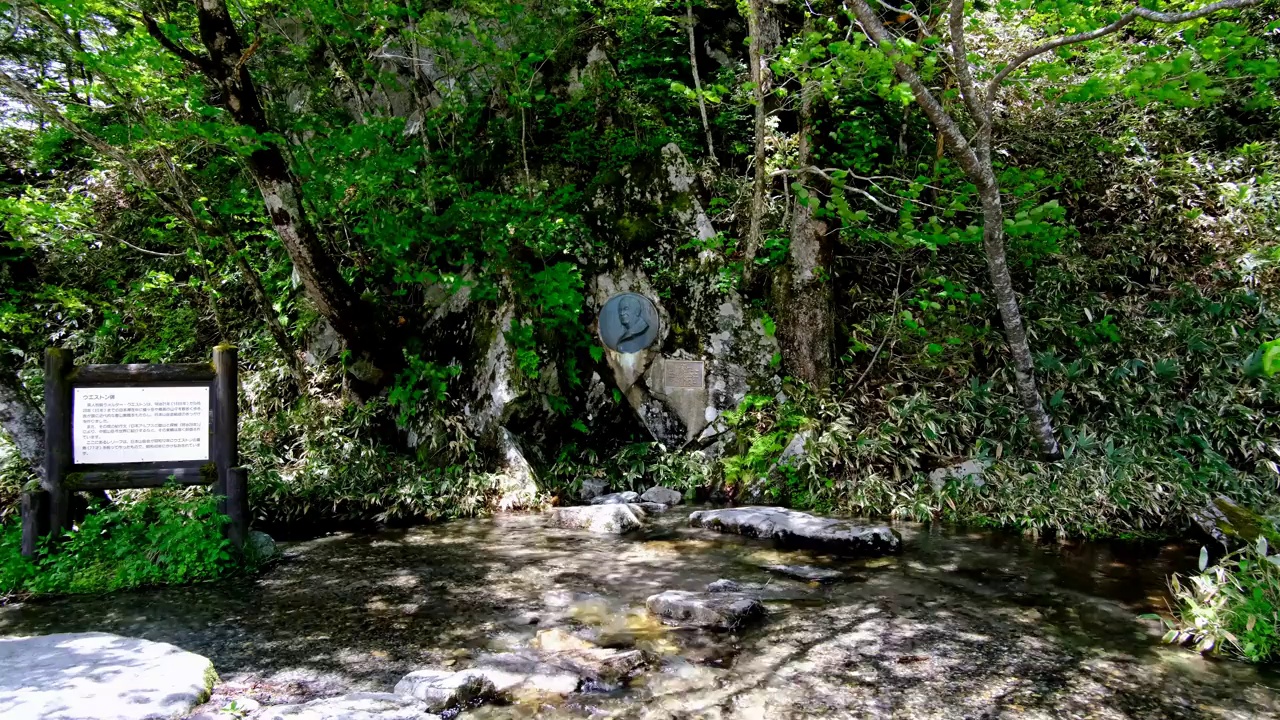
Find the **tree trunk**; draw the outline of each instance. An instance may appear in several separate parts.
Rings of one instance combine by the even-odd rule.
[[[714,149],[712,134],[709,124],[705,100],[703,96],[697,62],[694,23],[695,23],[692,5],[692,0],[686,0],[690,62],[703,128],[705,133],[709,157],[712,163],[718,163]]]
[[[1022,406],[1043,456],[1051,460],[1061,459],[1062,453],[1054,431],[1052,420],[1042,402],[1035,377],[1033,359],[1007,262],[1003,230],[1003,206],[998,186],[979,184],[983,207],[983,245],[995,297],[1003,323],[1006,337],[1014,363],[1016,385]]]
[[[0,372],[0,426],[14,444],[22,458],[37,475],[43,476],[44,440],[44,423],[42,414],[29,397],[16,374],[8,372]]]
[[[755,257],[762,243],[762,226],[766,203],[767,172],[765,167],[766,157],[766,132],[765,85],[768,71],[764,64],[763,12],[765,0],[749,0],[748,6],[749,42],[749,59],[755,107],[754,136],[754,176],[748,232],[745,240],[743,277],[745,285],[749,285],[753,274]]]
[[[831,350],[834,334],[830,270],[833,252],[826,223],[814,217],[814,211],[808,204],[813,176],[806,170],[812,163],[813,104],[820,89],[813,82],[806,82],[801,90],[797,160],[799,170],[796,176],[800,190],[796,194],[792,217],[790,247],[786,266],[777,277],[775,301],[781,320],[778,326],[783,366],[786,373],[822,391],[829,389],[831,379]]]
[[[208,58],[183,58],[195,63],[220,89],[224,106],[237,124],[255,130],[259,147],[248,157],[247,167],[260,191],[273,226],[290,256],[309,298],[357,357],[363,356],[364,362],[351,367],[357,378],[375,386],[387,381],[399,366],[398,348],[376,319],[376,313],[355,292],[341,275],[304,209],[299,185],[278,142],[270,138],[276,134],[267,119],[246,64],[254,48],[246,49],[223,0],[196,0],[200,38],[208,53]],[[174,50],[173,43],[166,38],[162,43]]]

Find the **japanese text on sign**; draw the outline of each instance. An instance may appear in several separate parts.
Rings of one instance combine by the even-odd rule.
[[[208,386],[187,387],[73,387],[72,418],[73,463],[78,464],[111,464],[115,463],[204,461],[209,459],[210,390]]]

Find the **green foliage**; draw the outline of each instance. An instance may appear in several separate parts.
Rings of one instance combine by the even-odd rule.
[[[1269,556],[1266,538],[1259,536],[1255,542],[1225,556],[1211,567],[1207,567],[1208,554],[1202,547],[1199,573],[1185,577],[1173,576],[1170,581],[1170,589],[1176,603],[1172,619],[1161,618],[1169,628],[1164,638],[1167,643],[1192,644],[1200,652],[1228,655],[1259,663],[1268,662],[1280,657],[1280,556]]]
[[[168,489],[148,492],[106,507],[93,502],[84,520],[58,540],[47,539],[36,559],[28,560],[20,555],[21,528],[18,522],[7,522],[0,530],[0,595],[26,595],[101,593],[151,585],[192,583],[220,578],[243,567],[235,559],[229,542],[221,532],[228,519],[217,512],[217,498],[207,495],[196,495]]]

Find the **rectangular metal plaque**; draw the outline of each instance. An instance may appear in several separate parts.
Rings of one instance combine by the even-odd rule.
[[[700,361],[686,361],[666,359],[663,363],[664,379],[665,386],[669,388],[694,388],[701,389],[705,387],[705,376],[704,363]]]
[[[72,401],[72,444],[74,464],[110,464],[119,463],[207,461],[210,456],[210,386],[205,385],[174,387],[74,387]]]

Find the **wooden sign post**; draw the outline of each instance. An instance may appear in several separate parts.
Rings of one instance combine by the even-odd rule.
[[[212,363],[74,366],[69,350],[52,348],[45,351],[45,445],[44,476],[39,493],[25,493],[22,499],[23,526],[22,553],[29,557],[35,553],[38,537],[52,532],[56,536],[69,526],[69,493],[84,490],[162,487],[172,481],[182,485],[211,485],[221,499],[220,508],[229,518],[228,537],[236,547],[243,547],[248,528],[247,471],[238,466],[238,388],[236,348],[224,345],[214,349]]]

